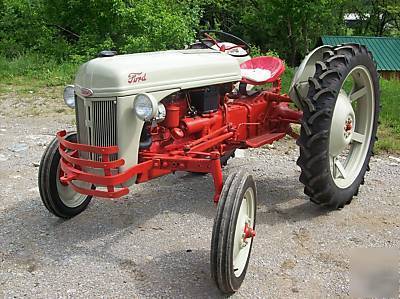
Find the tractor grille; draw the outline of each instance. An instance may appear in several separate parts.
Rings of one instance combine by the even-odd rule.
[[[116,98],[100,98],[93,101],[86,100],[76,96],[76,117],[78,132],[78,139],[80,143],[82,143],[97,146],[112,146],[117,145],[117,103]],[[91,154],[90,158],[97,161],[100,161],[100,155],[96,154]],[[117,153],[110,157],[112,161],[117,159]]]

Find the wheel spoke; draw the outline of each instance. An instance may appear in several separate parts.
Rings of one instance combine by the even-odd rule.
[[[333,173],[335,178],[343,177],[341,178],[346,179],[347,175],[347,173],[343,165],[336,156],[334,159],[333,168]]]
[[[236,226],[235,233],[234,239],[235,237],[235,239],[233,251],[233,256],[235,257],[239,254],[241,247],[241,243],[240,241],[244,232],[245,218],[245,208],[244,204],[245,200],[243,199],[241,206],[239,210]]]
[[[352,141],[356,142],[361,144],[364,143],[365,139],[365,135],[362,134],[357,132],[353,132],[352,137]]]
[[[357,100],[365,95],[366,95],[367,91],[367,89],[365,86],[360,89],[354,92],[349,95],[350,101],[353,102]]]

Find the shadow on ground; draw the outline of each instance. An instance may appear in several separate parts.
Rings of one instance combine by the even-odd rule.
[[[218,291],[211,280],[209,270],[209,250],[172,251],[138,265],[133,259],[125,259],[113,254],[113,245],[120,240],[136,234],[144,223],[166,212],[176,214],[196,214],[208,220],[211,228],[203,233],[210,234],[216,207],[211,202],[213,191],[212,177],[208,175],[200,177],[192,174],[183,174],[178,176],[167,176],[142,185],[139,190],[133,190],[129,196],[113,202],[96,198],[86,211],[71,220],[65,221],[52,216],[43,207],[39,197],[28,198],[19,202],[19,206],[11,206],[0,215],[0,226],[7,227],[0,232],[0,236],[12,250],[7,254],[10,260],[17,259],[22,253],[26,256],[34,256],[39,249],[42,258],[60,261],[69,253],[104,258],[119,265],[121,269],[131,274],[143,294],[156,293],[160,288],[165,289],[169,296],[217,295]],[[310,203],[302,193],[302,189],[296,178],[290,177],[279,179],[274,176],[257,181],[260,211],[257,216],[257,223],[273,226],[286,221],[295,222],[309,219],[323,215],[324,211]],[[103,240],[93,247],[80,246],[81,242],[88,242],[92,240]],[[181,289],[182,284],[191,286],[185,289]],[[17,225],[6,225],[11,220]],[[153,247],[149,242],[141,245]]]

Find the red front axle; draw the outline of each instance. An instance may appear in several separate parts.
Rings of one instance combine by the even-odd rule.
[[[206,153],[196,152],[181,152],[181,155],[177,152],[171,155],[166,154],[150,155],[143,157],[144,161],[136,165],[121,173],[116,174],[112,174],[112,170],[116,170],[126,162],[122,159],[118,159],[114,161],[109,161],[110,155],[118,153],[118,146],[104,147],[93,146],[70,142],[65,139],[66,131],[61,131],[57,133],[57,137],[60,144],[59,149],[61,157],[60,164],[63,175],[60,179],[61,182],[67,184],[78,193],[108,198],[118,198],[129,193],[129,189],[121,185],[137,175],[137,182],[143,182],[158,176],[177,171],[185,171],[211,173],[214,179],[215,190],[214,201],[217,202],[223,185],[222,172],[220,161],[220,154],[217,152]],[[97,161],[79,158],[77,156],[78,151],[99,154],[102,161]],[[91,183],[97,187],[102,186],[107,188],[107,190],[88,189],[77,186],[73,181],[81,181]],[[99,169],[103,171],[104,175],[94,174],[92,169]],[[203,158],[193,157],[193,155],[198,156],[203,156]]]

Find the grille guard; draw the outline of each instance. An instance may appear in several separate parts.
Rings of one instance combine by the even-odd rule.
[[[110,156],[117,154],[119,150],[118,146],[113,146],[103,147],[71,142],[65,139],[67,132],[65,130],[57,132],[56,136],[59,142],[59,152],[61,156],[60,163],[60,180],[62,184],[67,184],[78,193],[100,197],[109,198],[118,198],[128,194],[130,190],[126,187],[118,187],[137,175],[136,183],[140,183],[176,171],[187,171],[207,173],[212,173],[216,192],[214,196],[214,201],[217,202],[222,188],[222,171],[220,161],[220,154],[216,152],[207,153],[194,151],[187,153],[183,151],[175,151],[168,154],[155,154],[145,155],[141,158],[142,162],[121,173],[116,174],[112,174],[112,170],[124,165],[125,161],[121,158],[110,162]],[[107,191],[83,188],[76,185],[73,181],[80,181],[90,183],[96,186],[103,186],[107,188]],[[84,152],[97,154],[101,157],[101,161],[79,158],[79,152]],[[98,169],[103,170],[104,175],[94,174],[83,170],[83,168],[90,169]],[[205,158],[198,158],[192,156],[202,156]]]

